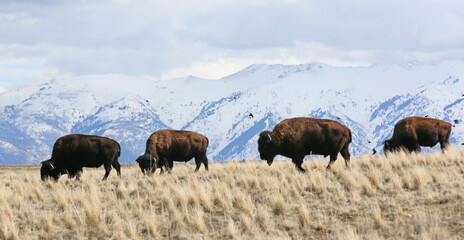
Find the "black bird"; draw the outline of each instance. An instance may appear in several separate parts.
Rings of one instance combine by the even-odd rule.
[[[148,103],[150,101],[146,100],[144,100]]]
[[[461,143],[461,145],[464,145],[464,143]]]
[[[235,95],[234,97],[234,101],[236,99]]]
[[[375,148],[373,148],[372,151],[372,155],[375,155],[377,152]]]
[[[429,115],[425,115],[425,116],[427,119]]]
[[[340,117],[337,117],[338,120],[340,120]]]
[[[456,118],[454,121],[455,124],[458,124],[459,122],[458,118],[457,120]]]
[[[249,115],[249,117],[254,118],[253,114],[250,112]]]
[[[368,141],[368,143],[371,143],[371,141]]]

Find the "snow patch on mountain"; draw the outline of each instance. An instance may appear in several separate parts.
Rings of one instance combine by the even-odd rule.
[[[422,63],[412,62],[404,64],[341,68],[320,63],[293,65],[275,65],[255,64],[227,77],[215,80],[200,79],[192,76],[164,81],[159,81],[117,74],[83,76],[52,80],[41,84],[32,84],[0,93],[0,164],[38,163],[50,157],[54,141],[62,135],[73,133],[93,134],[110,137],[120,142],[122,148],[121,162],[133,162],[137,156],[144,152],[146,140],[152,132],[166,128],[196,131],[207,136],[210,141],[208,156],[211,161],[222,161],[236,159],[258,159],[257,140],[259,132],[272,129],[278,122],[290,117],[304,117],[329,118],[345,124],[352,130],[353,142],[349,147],[353,155],[368,154],[374,146],[378,151],[383,141],[391,136],[394,124],[406,116],[427,116],[446,120],[454,124],[450,142],[458,148],[464,137],[463,115],[464,105],[464,62]]]

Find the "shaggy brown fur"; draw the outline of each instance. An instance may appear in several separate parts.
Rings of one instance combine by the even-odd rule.
[[[451,132],[451,123],[436,119],[419,117],[408,117],[401,120],[395,125],[392,139],[384,141],[384,152],[397,151],[402,148],[410,152],[414,151],[419,152],[421,151],[420,146],[434,147],[439,142],[442,150],[449,146],[449,139]]]
[[[206,170],[208,170],[208,161],[206,153],[209,142],[208,138],[203,135],[189,131],[167,130],[160,130],[153,133],[147,140],[145,154],[138,157],[136,161],[139,165],[143,173],[153,173],[157,168],[161,168],[161,172],[163,172],[162,165],[170,171],[173,167],[173,161],[186,162],[195,157],[196,168],[195,171],[198,171],[202,162]]]
[[[42,162],[41,173],[42,180],[51,177],[57,180],[63,174],[68,173],[70,178],[76,176],[77,180],[84,167],[90,167],[97,168],[104,164],[106,172],[103,178],[104,181],[108,176],[113,166],[116,169],[119,176],[121,175],[120,170],[120,165],[118,161],[121,149],[119,143],[112,139],[98,136],[77,134],[71,134],[59,138],[54,144],[51,159],[46,161]]]
[[[262,160],[267,160],[268,165],[271,165],[275,156],[279,154],[291,158],[293,162],[300,171],[305,172],[305,170],[301,167],[304,157],[309,154],[314,154],[326,156],[330,156],[330,161],[327,167],[328,169],[337,158],[339,152],[345,160],[345,163],[348,168],[350,159],[349,146],[352,140],[351,132],[349,128],[339,122],[327,119],[303,118],[292,118],[284,120],[275,126],[272,132],[268,131],[261,132],[258,141],[258,149]]]

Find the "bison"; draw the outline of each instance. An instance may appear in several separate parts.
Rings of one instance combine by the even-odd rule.
[[[304,157],[309,154],[313,154],[322,155],[326,157],[330,155],[330,161],[327,167],[328,169],[337,158],[339,152],[345,160],[346,167],[349,167],[350,156],[349,149],[349,145],[352,140],[351,130],[344,125],[336,121],[326,119],[302,118],[293,118],[284,120],[275,126],[272,132],[268,131],[264,131],[260,133],[258,141],[258,150],[260,154],[260,158],[267,161],[268,165],[271,165],[275,156],[280,155],[291,158],[298,170],[305,173],[305,169],[301,167]]]
[[[442,151],[449,146],[449,139],[451,132],[451,123],[436,119],[420,117],[408,117],[399,121],[395,126],[392,138],[383,142],[384,146],[384,151],[387,155],[388,152],[397,151],[404,149],[410,152],[420,152],[421,150],[420,146],[434,147],[439,141]]]
[[[173,167],[173,161],[186,162],[194,158],[196,165],[195,172],[199,170],[202,162],[206,170],[208,170],[208,161],[206,153],[209,142],[208,138],[203,135],[191,131],[165,130],[155,131],[147,140],[145,153],[137,158],[136,161],[138,163],[142,173],[146,173],[151,174],[159,167],[163,173],[163,165],[169,172]]]
[[[113,165],[119,176],[121,176],[120,167],[118,160],[121,150],[119,143],[112,139],[104,137],[78,134],[71,134],[59,138],[54,144],[51,159],[42,162],[41,173],[41,179],[44,180],[48,178],[53,178],[56,182],[62,174],[68,173],[70,178],[76,177],[79,180],[83,167],[90,167],[97,168],[104,164],[106,173],[103,178],[103,180],[107,179]]]

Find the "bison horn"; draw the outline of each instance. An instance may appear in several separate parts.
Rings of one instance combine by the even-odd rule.
[[[50,162],[49,164],[51,168],[52,171],[55,167],[54,164]]]
[[[266,133],[267,139],[268,137],[267,141],[268,143],[272,142],[272,138],[270,134],[268,133]]]
[[[388,148],[392,145],[390,145],[390,141],[387,140],[383,142],[384,146],[387,148]]]

